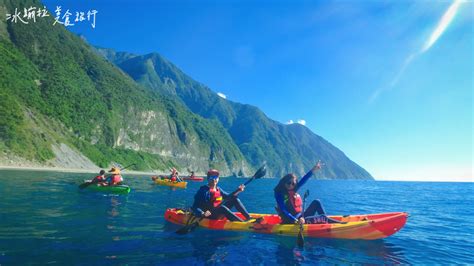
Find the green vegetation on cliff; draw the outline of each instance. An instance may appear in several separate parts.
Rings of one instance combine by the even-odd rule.
[[[115,160],[124,164],[137,162],[137,169],[165,169],[171,165],[194,166],[203,170],[211,165],[218,165],[224,169],[230,169],[238,165],[246,165],[245,159],[226,131],[218,122],[204,119],[193,113],[179,101],[165,97],[160,92],[152,91],[139,85],[115,66],[96,54],[92,48],[80,38],[59,25],[53,26],[53,17],[47,17],[26,25],[22,23],[6,23],[7,33],[0,35],[0,85],[2,97],[0,101],[0,134],[2,145],[16,154],[29,159],[45,161],[54,157],[51,145],[62,142],[73,146],[99,166],[104,167]],[[31,6],[43,7],[42,3],[35,1],[1,1],[0,6],[11,13],[16,8],[22,9]],[[33,121],[28,121],[35,117],[44,117],[57,123],[40,127]],[[38,136],[35,131],[41,132],[44,136]]]
[[[267,162],[270,175],[280,176],[288,172],[304,173],[320,158],[327,166],[322,173],[323,178],[348,178],[371,179],[370,174],[351,160],[341,151],[302,125],[284,125],[270,119],[256,107],[233,102],[220,98],[211,89],[189,77],[169,61],[156,53],[141,56],[105,49],[97,49],[90,46],[79,37],[69,32],[61,25],[52,26],[54,18],[48,17],[29,24],[0,21],[0,148],[31,160],[46,162],[55,157],[54,146],[65,144],[75,148],[100,167],[107,167],[112,161],[124,164],[137,163],[136,169],[166,169],[171,166],[203,171],[210,167],[220,168],[225,173],[245,172]],[[0,10],[11,12],[18,8],[43,5],[37,1],[0,0]]]

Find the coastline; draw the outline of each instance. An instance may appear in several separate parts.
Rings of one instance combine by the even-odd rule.
[[[0,171],[2,170],[33,171],[50,171],[54,172],[77,173],[91,173],[95,174],[99,172],[101,168],[93,169],[74,168],[54,167],[48,167],[20,166],[10,166],[0,165]],[[129,175],[127,174],[145,175],[149,176],[158,175],[166,175],[169,173],[157,172],[150,172],[126,170],[122,174]]]

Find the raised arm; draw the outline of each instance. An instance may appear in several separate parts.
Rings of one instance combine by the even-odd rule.
[[[295,192],[296,191],[305,184],[310,177],[320,169],[322,165],[320,160],[319,160],[308,173],[299,180],[295,188]]]

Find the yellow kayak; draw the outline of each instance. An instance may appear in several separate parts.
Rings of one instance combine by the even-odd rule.
[[[162,178],[154,176],[152,178],[155,184],[167,186],[183,188],[186,188],[187,184],[188,183],[184,181],[182,182],[171,181],[170,179],[166,178]]]

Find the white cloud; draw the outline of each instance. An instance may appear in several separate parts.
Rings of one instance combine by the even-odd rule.
[[[418,54],[410,54],[405,60],[402,66],[395,77],[392,80],[388,86],[389,87],[383,87],[376,90],[374,92],[371,96],[369,100],[370,104],[371,103],[377,99],[381,92],[390,90],[398,83],[398,79],[399,80],[406,69],[411,62]]]
[[[297,124],[298,123],[302,125],[306,125],[306,121],[302,119],[298,119],[300,120],[297,120]]]
[[[374,91],[374,92],[369,99],[369,103],[373,103],[383,91],[387,91],[391,89],[396,85],[403,74],[407,68],[415,58],[429,50],[447,28],[455,16],[460,6],[465,0],[455,0],[446,11],[440,20],[437,26],[432,33],[419,52],[414,52],[407,57],[404,62],[397,74],[388,86],[380,88]]]
[[[439,38],[449,25],[455,16],[457,11],[459,8],[461,3],[465,1],[461,0],[455,0],[451,5],[444,14],[438,24],[436,28],[432,33],[430,37],[425,43],[421,51],[421,53],[423,53],[427,51]]]
[[[227,96],[220,92],[218,92],[217,95],[222,98],[225,99],[227,98]]]
[[[303,125],[306,125],[306,121],[302,119],[299,119],[295,122],[292,120],[287,121],[286,124],[288,125],[296,123]]]

